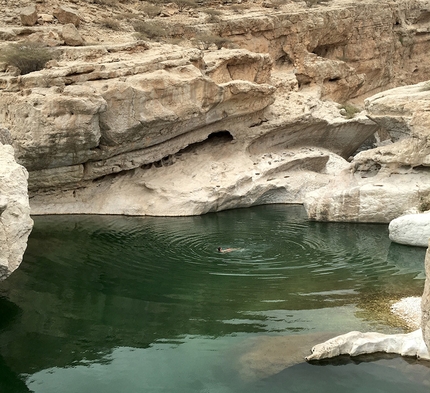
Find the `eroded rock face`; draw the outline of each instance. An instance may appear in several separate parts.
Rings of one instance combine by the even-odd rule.
[[[77,46],[83,45],[84,43],[83,39],[82,38],[77,29],[73,23],[69,23],[65,25],[64,25],[61,32],[61,35],[66,45]]]
[[[66,6],[61,5],[53,11],[53,15],[57,18],[59,22],[63,24],[67,24],[71,23],[77,27],[80,25],[81,18],[77,12],[71,8]]]
[[[233,41],[254,52],[269,53],[276,64],[294,72],[302,87],[317,84],[321,87],[323,96],[342,102],[351,97],[375,91],[400,84],[421,82],[427,78],[429,67],[426,57],[430,44],[428,37],[429,6],[426,0],[404,2],[376,1],[350,2],[329,2],[323,7],[314,7],[293,12],[278,11],[274,16],[265,10],[242,16],[232,17],[213,27],[225,37],[230,37]]]
[[[305,205],[311,219],[330,221],[388,222],[404,214],[422,212],[428,210],[430,190],[430,174],[428,170],[430,163],[430,146],[428,141],[430,126],[430,116],[427,109],[430,95],[426,82],[415,85],[393,89],[376,95],[366,100],[367,115],[382,129],[384,134],[394,134],[377,148],[361,152],[354,157],[349,168],[326,187],[308,195]]]
[[[428,349],[430,350],[430,252],[428,248],[426,255],[425,261],[426,277],[425,287],[422,299],[422,305],[421,303],[422,313],[422,318],[421,325],[423,337]]]
[[[9,78],[0,103],[0,118],[13,133],[13,144],[18,160],[30,170],[29,184],[33,214],[68,213],[187,215],[267,203],[302,203],[305,194],[324,185],[347,164],[345,160],[367,138],[376,131],[375,123],[364,117],[348,120],[341,115],[337,103],[319,101],[318,92],[300,93],[296,91],[297,84],[286,84],[282,76],[271,79],[272,62],[270,56],[237,49],[211,52],[138,42],[133,44],[91,48],[66,48],[55,67],[18,78]],[[96,57],[98,61],[83,60]]]
[[[32,228],[32,221],[30,217],[30,209],[28,200],[27,185],[27,172],[25,168],[15,162],[13,148],[8,145],[2,145],[0,142],[0,280],[4,279],[12,273],[19,265],[22,259],[27,243],[27,239]]]
[[[426,165],[426,152],[421,150],[421,139],[414,136],[423,119],[404,108],[402,117],[387,115],[379,99],[367,106],[370,119],[363,114],[347,120],[336,103],[321,99],[330,98],[340,101],[386,87],[391,84],[422,78],[428,67],[421,54],[428,49],[426,2],[418,0],[399,3],[367,1],[363,3],[332,2],[326,6],[307,8],[285,4],[279,12],[255,11],[248,15],[223,14],[219,23],[212,24],[188,21],[174,26],[176,33],[197,42],[203,33],[215,32],[236,42],[241,49],[203,50],[172,45],[137,41],[115,44],[56,47],[56,60],[50,62],[44,70],[21,76],[5,73],[0,75],[0,120],[10,131],[17,158],[30,172],[29,184],[34,212],[38,214],[83,212],[87,213],[172,215],[193,214],[263,203],[306,203],[312,219],[387,222],[418,204],[430,189],[430,184],[420,167]],[[391,138],[403,153],[391,163],[390,153],[382,148],[357,156],[350,169],[346,161],[383,123],[390,128]],[[36,40],[50,39],[53,45],[62,45],[60,25],[15,31],[10,34],[25,34]],[[60,22],[79,25],[80,19],[75,8],[59,7],[54,13]],[[92,13],[79,28],[79,35],[88,38],[88,22],[95,19]],[[181,16],[179,12],[165,18],[175,18]]]

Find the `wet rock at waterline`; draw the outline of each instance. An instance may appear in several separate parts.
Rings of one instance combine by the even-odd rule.
[[[305,358],[309,361],[330,358],[343,355],[357,356],[363,354],[369,354],[378,352],[393,353],[403,356],[407,356],[416,357],[420,359],[430,360],[430,253],[428,248],[425,259],[426,279],[424,291],[422,298],[406,298],[392,306],[391,310],[407,321],[410,318],[421,319],[421,328],[407,334],[400,334],[388,335],[372,332],[363,333],[355,331],[335,337],[312,348],[311,354]],[[417,303],[421,305],[421,313],[416,308]],[[409,326],[415,325],[412,321],[408,321]]]
[[[30,211],[27,190],[27,172],[25,168],[15,162],[13,148],[9,145],[2,145],[0,142],[0,281],[4,279],[12,273],[20,265],[27,243],[27,239],[31,230],[33,222],[30,217]]]
[[[421,328],[411,333],[405,334],[395,334],[389,335],[372,332],[363,333],[355,331],[336,337],[313,347],[311,351],[312,353],[306,357],[307,361],[317,360],[331,358],[342,355],[358,356],[358,355],[374,353],[378,352],[398,354],[402,356],[410,356],[425,360],[430,360],[430,354],[423,339]]]

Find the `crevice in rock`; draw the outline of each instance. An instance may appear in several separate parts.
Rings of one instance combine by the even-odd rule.
[[[336,55],[340,52],[344,52],[343,48],[341,47],[345,46],[345,43],[338,43],[336,44],[320,45],[316,47],[312,50],[312,54],[313,53],[320,57],[330,59],[336,59]]]
[[[204,141],[194,143],[189,145],[183,149],[179,151],[176,155],[186,153],[192,152],[208,144],[213,144],[213,145],[229,143],[235,139],[230,132],[226,130],[222,131],[214,132],[208,135],[207,139],[203,140]]]
[[[368,162],[368,163],[360,165],[355,171],[361,178],[367,178],[376,176],[382,168],[381,164],[374,162]]]
[[[280,68],[287,66],[289,66],[287,67],[293,66],[293,62],[288,54],[285,53],[285,54],[280,57],[276,59],[275,63],[275,67]]]

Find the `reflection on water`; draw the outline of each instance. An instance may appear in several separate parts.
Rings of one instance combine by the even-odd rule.
[[[264,206],[194,217],[161,218],[147,217],[36,217],[23,265],[0,286],[0,380],[8,380],[1,392],[86,392],[246,392],[279,391],[282,379],[301,392],[310,389],[321,376],[318,367],[305,364],[297,365],[306,350],[327,336],[354,330],[377,330],[389,333],[400,332],[379,314],[363,312],[368,298],[389,298],[422,294],[425,250],[390,244],[386,225],[307,222],[301,206]],[[369,363],[373,370],[381,369],[381,381],[402,374],[399,359],[384,359],[389,364]],[[351,373],[370,375],[365,365],[350,364]],[[408,381],[415,390],[425,386],[428,380]],[[217,253],[217,246],[239,248],[229,253]],[[341,368],[331,365],[329,374],[335,379]],[[319,392],[338,391],[333,386]],[[301,373],[311,376],[299,382]],[[277,366],[267,371],[269,361]],[[286,336],[288,344],[282,356]]]

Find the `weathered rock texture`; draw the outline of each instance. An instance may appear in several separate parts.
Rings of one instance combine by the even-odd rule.
[[[32,227],[32,221],[29,214],[30,210],[27,191],[27,171],[20,165],[15,162],[13,148],[8,145],[2,145],[0,142],[0,280],[4,279],[14,271],[19,265],[22,259],[27,242],[28,237]]]
[[[333,221],[387,222],[407,213],[414,213],[428,211],[430,204],[430,178],[429,174],[430,154],[429,138],[430,134],[430,115],[428,111],[428,104],[430,100],[430,92],[427,81],[416,85],[396,88],[376,95],[366,100],[367,116],[380,126],[379,135],[385,135],[385,140],[377,148],[364,151],[356,155],[348,168],[325,188],[308,195],[305,205],[311,219]]]
[[[317,84],[321,86],[323,95],[341,101],[350,97],[401,84],[418,82],[427,79],[429,67],[425,52],[429,47],[428,34],[430,6],[428,1],[409,1],[405,2],[375,1],[352,2],[344,1],[330,1],[323,7],[318,7],[292,12],[285,12],[283,6],[279,11],[271,13],[265,9],[245,16],[232,15],[212,28],[220,34],[231,39],[240,46],[255,52],[269,53],[276,64],[286,72],[291,69],[295,74],[301,86]]]
[[[421,304],[422,314],[421,327],[423,335],[424,340],[430,352],[430,252],[428,248],[426,255],[425,262],[426,275],[426,279],[424,291]]]
[[[33,214],[70,213],[186,215],[266,203],[301,203],[306,193],[322,186],[336,173],[347,165],[345,159],[376,131],[376,125],[363,116],[349,120],[342,117],[336,103],[324,103],[313,96],[296,92],[297,85],[282,88],[290,100],[287,105],[282,101],[274,105],[276,89],[270,78],[271,60],[269,56],[242,50],[222,50],[205,54],[198,50],[138,42],[130,45],[65,50],[62,54],[64,61],[54,68],[16,78],[6,78],[0,106],[0,118],[14,134],[13,143],[18,160],[30,171],[29,184]],[[97,56],[97,63],[87,61],[71,62],[90,55]]]
[[[71,23],[75,26],[78,27],[80,24],[80,17],[76,11],[71,8],[61,5],[59,7],[54,10],[53,15],[57,18],[59,22],[63,24],[67,24]]]

